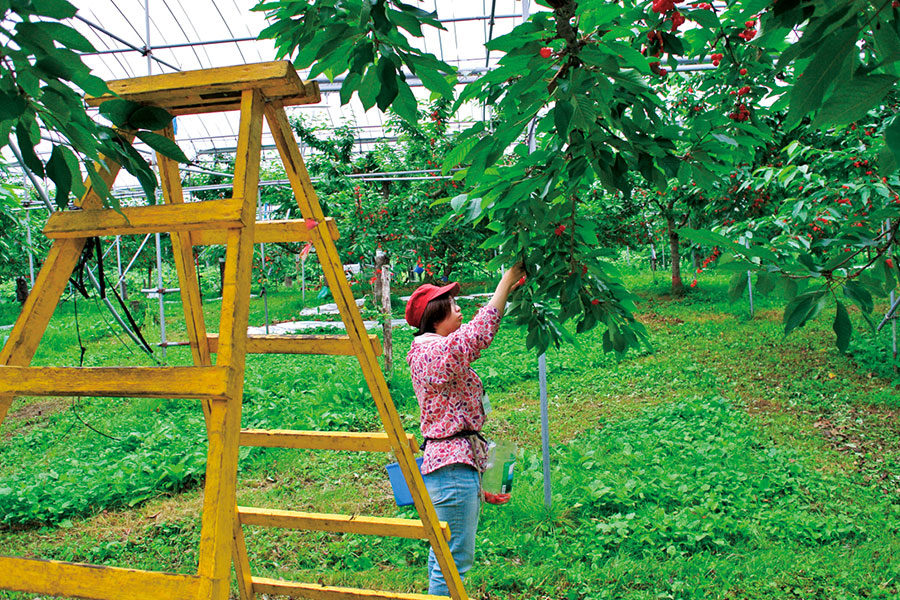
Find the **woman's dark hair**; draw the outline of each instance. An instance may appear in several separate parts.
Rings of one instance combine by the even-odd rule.
[[[414,335],[417,336],[426,333],[435,333],[435,326],[451,314],[452,306],[452,296],[448,293],[432,299],[428,302],[423,313],[418,330]]]

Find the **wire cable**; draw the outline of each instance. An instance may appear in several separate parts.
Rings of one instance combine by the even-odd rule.
[[[224,24],[229,34],[232,38],[236,37],[232,31],[227,21],[218,6],[216,0],[210,0],[217,13],[218,13]],[[236,46],[243,62],[247,64],[248,61],[246,60],[238,42],[235,42],[235,46]]]

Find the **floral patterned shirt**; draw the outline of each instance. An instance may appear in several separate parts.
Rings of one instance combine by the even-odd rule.
[[[420,423],[422,434],[428,438],[444,438],[464,430],[481,431],[486,419],[482,405],[483,387],[480,379],[470,365],[492,341],[499,327],[501,316],[497,308],[486,306],[481,308],[471,320],[446,337],[433,333],[422,334],[414,339],[407,358],[421,414]],[[483,452],[476,458],[473,448],[478,442],[477,438],[461,437],[443,441],[428,441],[421,470],[424,475],[447,465],[457,463],[468,464],[483,472],[485,466]]]

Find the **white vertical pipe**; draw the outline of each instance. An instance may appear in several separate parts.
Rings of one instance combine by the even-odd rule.
[[[31,288],[33,288],[35,283],[34,262],[32,242],[30,219],[30,215],[28,211],[25,211],[24,214],[26,222],[26,236],[28,248],[27,247],[29,265],[29,269]]]
[[[28,248],[29,272],[30,276],[31,288],[33,288],[35,279],[34,270],[34,261],[32,243],[31,229],[29,211],[26,209],[29,203],[28,188],[28,179],[26,174],[23,169],[23,186],[22,186],[24,195],[23,208],[23,212],[26,222],[26,236]]]
[[[165,322],[164,289],[162,274],[161,241],[161,237],[160,233],[155,233],[156,255],[157,277],[158,284],[157,291],[159,300],[160,316],[160,345],[162,352],[162,359],[166,360],[166,337]]]
[[[145,43],[147,54],[146,56],[147,60],[147,74],[151,76],[152,72],[151,45],[150,44],[150,23],[149,4],[149,0],[145,0],[145,18],[146,34]]]
[[[124,300],[126,293],[125,295],[125,291],[124,278],[122,272],[121,249],[121,236],[117,235],[116,238],[117,271],[118,277],[118,284],[120,288],[120,295]]]
[[[754,314],[754,307],[753,292],[751,275],[751,271],[749,269],[747,272],[747,282],[749,302],[750,317],[753,318]],[[750,245],[749,239],[742,236],[741,240],[745,246],[749,249]]]

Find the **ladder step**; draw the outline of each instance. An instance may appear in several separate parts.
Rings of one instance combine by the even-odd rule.
[[[193,71],[170,73],[128,79],[108,81],[109,88],[120,97],[140,103],[163,107],[174,115],[197,114],[240,109],[241,90],[258,89],[268,101],[276,100],[283,106],[318,103],[321,99],[318,83],[314,81],[302,82],[288,61],[277,61]],[[115,96],[108,95],[99,97],[87,96],[86,101],[90,106],[97,106]]]
[[[258,594],[264,594],[283,595],[311,600],[356,600],[365,599],[388,600],[447,600],[448,596],[440,596],[424,594],[407,593],[340,587],[327,586],[320,584],[291,582],[260,577],[251,577],[253,591]]]
[[[248,335],[246,352],[252,354],[297,354],[320,355],[357,355],[348,335]],[[380,340],[377,335],[372,334],[368,336],[376,356],[380,356],[383,352]],[[211,353],[216,353],[218,348],[218,334],[209,334],[207,337]]]
[[[60,596],[101,600],[118,600],[125,597],[136,600],[157,600],[161,598],[195,600],[200,592],[202,579],[195,575],[186,575],[56,561],[0,556],[0,589],[20,591],[45,596]]]
[[[88,396],[219,399],[225,398],[231,369],[223,366],[179,367],[36,367],[0,366],[0,395],[51,396]]]
[[[387,433],[308,431],[269,429],[242,429],[240,436],[240,446],[246,446],[322,450],[386,452],[393,452]],[[406,434],[407,441],[413,452],[418,451],[418,445],[415,438],[412,434]]]
[[[254,230],[254,243],[270,243],[307,242],[312,240],[313,220],[308,226],[306,221],[302,219],[295,220],[257,221]],[[219,230],[207,230],[192,232],[192,243],[196,246],[202,246],[224,244],[226,236],[224,232]],[[338,239],[338,231],[334,218],[325,218],[326,225],[330,231],[334,240]]]
[[[208,201],[122,208],[121,213],[112,209],[93,209],[55,212],[49,217],[43,233],[50,239],[67,238],[79,238],[108,235],[127,235],[162,232],[214,229],[230,229],[243,227],[242,216],[242,202],[238,197],[223,201]]]
[[[338,533],[350,533],[418,539],[428,539],[423,522],[417,519],[384,518],[380,517],[301,512],[238,506],[237,511],[242,525],[323,531]],[[450,541],[450,529],[446,522],[440,522],[441,531],[446,541]]]

